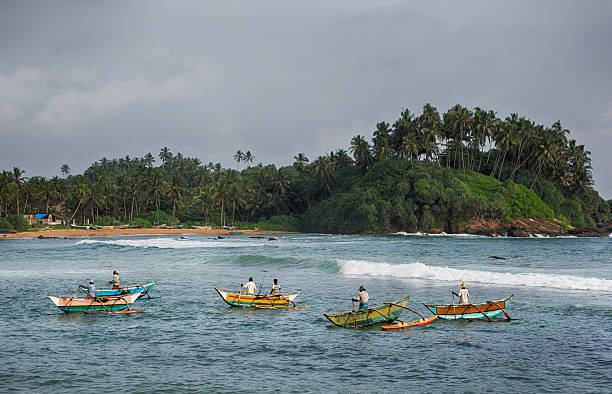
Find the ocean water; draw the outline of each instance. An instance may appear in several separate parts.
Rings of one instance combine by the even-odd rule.
[[[0,240],[0,362],[0,392],[99,392],[103,391],[144,392],[506,392],[612,392],[612,238],[532,238],[528,239],[414,235],[360,236],[302,235],[278,235],[276,241],[238,236],[216,239],[205,235],[165,236],[138,236],[109,238]],[[516,321],[504,322],[437,321],[428,326],[397,332],[382,332],[379,327],[360,330],[336,328],[322,314],[349,311],[360,284],[368,288],[371,306],[410,295],[409,306],[427,315],[422,303],[448,303],[462,281],[467,282],[472,301],[499,299],[514,293],[508,312]],[[91,278],[100,284],[111,279],[113,270],[120,271],[123,283],[158,281],[152,293],[162,298],[136,302],[145,313],[126,315],[62,313],[45,294],[71,296],[79,284]],[[267,291],[276,277],[284,290],[300,290],[296,304],[308,306],[308,310],[253,310],[249,308],[229,308],[213,288],[236,289],[251,276]],[[400,319],[409,321],[417,319],[405,310]],[[505,260],[490,259],[491,255],[503,256]]]

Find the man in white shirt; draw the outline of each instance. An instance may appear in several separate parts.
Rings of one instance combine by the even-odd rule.
[[[246,284],[242,284],[240,289],[245,288],[246,288],[246,294],[249,295],[254,295],[257,289],[252,277],[250,277],[248,282]]]
[[[362,284],[359,288],[359,291],[357,299],[353,299],[353,301],[359,301],[359,310],[366,309],[368,308],[369,296],[369,295],[366,291],[365,287]]]
[[[469,299],[468,301],[469,296],[469,292],[468,292],[466,284],[463,282],[461,285],[461,289],[459,293],[460,294],[453,292],[453,294],[458,296],[459,298],[459,304],[469,304]]]
[[[113,277],[112,281],[113,285],[113,289],[119,289],[120,287],[120,277],[117,271],[114,271],[113,273]]]

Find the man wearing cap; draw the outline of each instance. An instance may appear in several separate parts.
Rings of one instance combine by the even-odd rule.
[[[469,304],[468,297],[469,297],[469,293],[466,285],[464,281],[461,285],[461,289],[459,293],[460,294],[453,292],[453,294],[458,296],[459,298],[459,304]]]
[[[357,299],[353,299],[353,301],[358,301],[359,303],[359,310],[366,309],[368,308],[369,296],[364,286],[362,284],[359,288],[359,291]]]
[[[114,271],[113,273],[113,277],[112,281],[113,285],[113,289],[119,289],[120,287],[120,277],[117,271]]]
[[[94,282],[93,280],[90,280],[88,286],[87,284],[86,288],[88,291],[88,297],[95,297],[96,292]]]

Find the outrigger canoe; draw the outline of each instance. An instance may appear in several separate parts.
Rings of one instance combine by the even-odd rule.
[[[430,311],[439,317],[446,320],[469,319],[485,319],[489,320],[503,313],[504,313],[509,321],[510,319],[504,309],[506,308],[510,300],[514,295],[513,293],[512,295],[501,300],[493,301],[486,301],[485,303],[477,304],[424,304]]]
[[[398,318],[402,312],[410,297],[405,297],[393,303],[386,303],[382,305],[371,308],[340,313],[324,314],[324,316],[337,326],[347,328],[357,328],[379,323],[388,323],[392,322]]]
[[[139,297],[147,295],[150,288],[154,286],[157,282],[153,282],[143,285],[132,285],[121,287],[117,289],[107,288],[103,288],[96,290],[95,297],[106,296],[116,296],[130,294],[135,293],[139,293]],[[87,288],[81,287],[84,292],[88,294]]]
[[[120,311],[126,309],[139,297],[140,293],[134,293],[121,296],[101,297],[91,298],[61,297],[50,295],[48,295],[49,299],[61,310],[65,312],[109,312]]]
[[[419,326],[424,326],[429,324],[436,320],[438,316],[434,315],[427,318],[422,318],[416,321],[408,322],[400,322],[396,324],[390,325],[385,325],[381,327],[383,331],[398,329],[402,329]]]
[[[234,292],[217,288],[215,289],[224,301],[231,306],[236,307],[258,307],[260,308],[265,307],[270,308],[293,307],[296,305],[292,302],[299,294],[299,292],[293,293],[280,293],[272,295],[267,294],[249,295],[241,294],[238,292]]]

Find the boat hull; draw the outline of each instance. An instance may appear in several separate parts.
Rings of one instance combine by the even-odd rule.
[[[120,311],[128,308],[138,297],[140,293],[135,293],[116,297],[92,298],[82,298],[60,297],[48,295],[49,299],[61,310],[68,313],[75,312],[93,312],[102,311],[106,312],[115,311]]]
[[[300,293],[282,293],[275,295],[266,295],[262,294],[258,295],[247,295],[216,288],[215,289],[224,301],[231,306],[236,307],[271,307],[294,306],[293,301]]]
[[[143,285],[138,285],[122,287],[118,289],[114,289],[110,288],[106,289],[101,289],[97,290],[95,294],[97,297],[104,296],[118,296],[127,294],[140,293],[139,296],[142,296],[147,293],[150,289],[152,287],[157,283],[153,282]],[[84,293],[88,293],[87,289],[83,289]]]
[[[502,300],[494,301],[481,304],[469,304],[465,305],[455,304],[424,304],[432,313],[436,314],[439,318],[447,320],[471,319],[482,319],[493,318],[503,313],[513,295]]]
[[[439,317],[436,315],[430,317],[411,322],[402,323],[382,326],[381,329],[387,331],[385,330],[403,329],[412,327],[423,326],[427,325],[431,323],[437,319]]]
[[[352,311],[342,313],[328,314],[324,314],[325,317],[338,327],[349,328],[363,327],[380,323],[390,323],[399,317],[408,301],[410,297],[405,297],[392,304],[390,303],[362,310]]]

